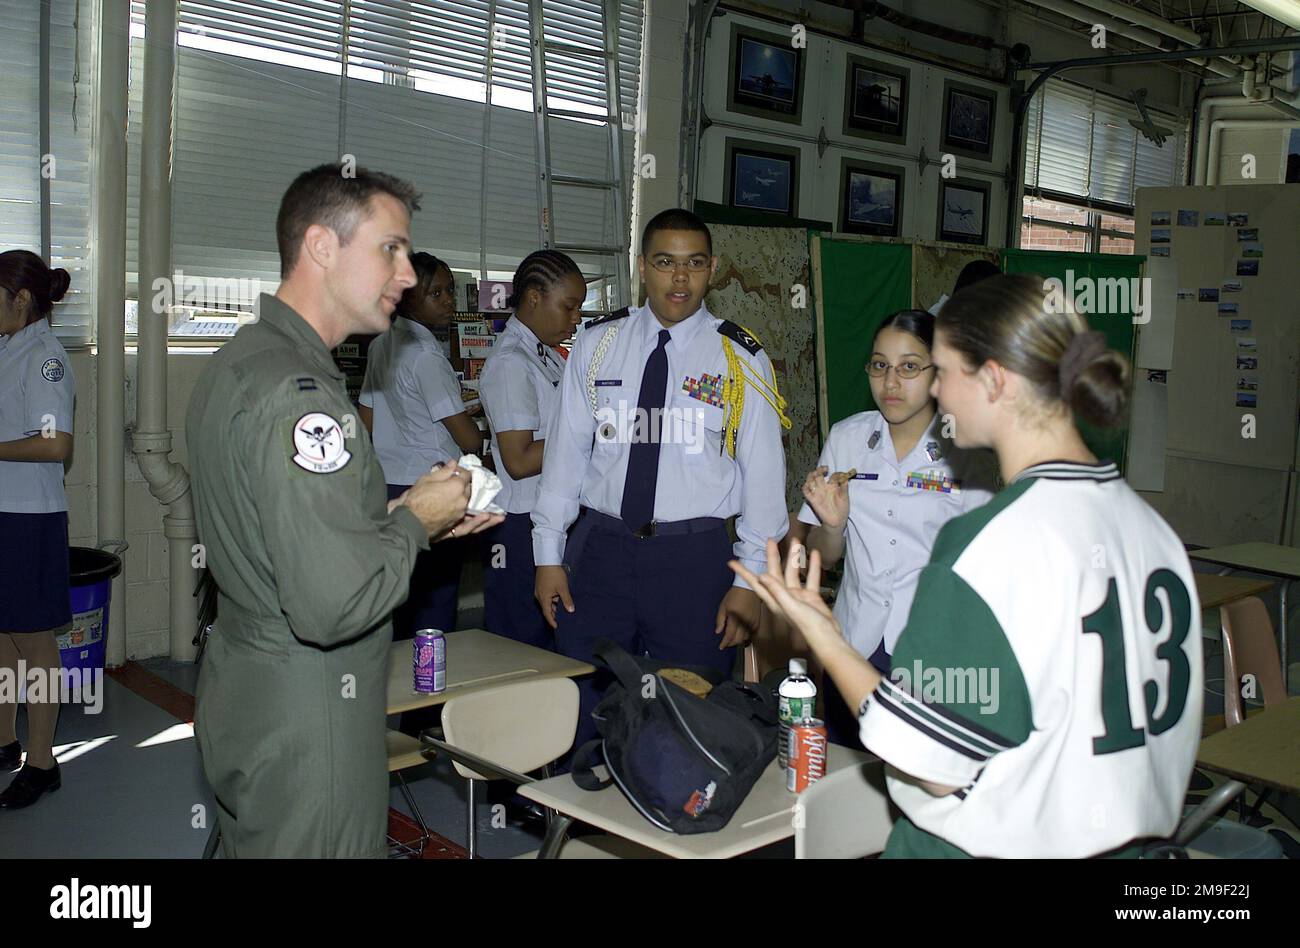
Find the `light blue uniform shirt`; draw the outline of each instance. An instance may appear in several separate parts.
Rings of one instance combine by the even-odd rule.
[[[781,539],[789,527],[785,500],[785,462],[778,416],[752,380],[748,382],[735,460],[723,446],[724,411],[720,398],[709,393],[728,375],[719,319],[703,308],[669,329],[667,390],[661,422],[660,449],[654,518],[662,522],[737,516],[735,555],[756,572],[766,569],[766,539]],[[582,506],[620,518],[631,440],[637,433],[637,409],[641,380],[647,359],[656,348],[661,325],[648,306],[631,308],[629,317],[593,322],[580,331],[566,365],[548,435],[533,522],[534,557],[538,566],[562,564],[567,532]],[[760,349],[756,355],[732,339],[733,350],[750,373],[773,385],[774,373],[769,357]],[[605,351],[593,370],[593,354],[603,347]],[[612,343],[601,343],[617,326]]]
[[[833,424],[818,463],[832,473],[856,469],[858,477],[849,483],[850,512],[846,526],[844,576],[833,610],[849,642],[865,657],[870,657],[882,642],[891,654],[907,619],[922,569],[929,561],[938,530],[949,520],[990,501],[996,482],[996,461],[990,450],[962,451],[941,436],[940,415],[904,459],[897,458],[888,423],[878,411],[865,411]],[[817,526],[821,521],[806,502],[799,512],[799,521]]]
[[[497,473],[504,487],[494,502],[510,513],[531,513],[535,505],[540,474],[517,480],[510,476],[501,458],[498,436],[499,431],[532,431],[534,441],[546,438],[546,426],[557,397],[557,386],[563,374],[565,360],[551,348],[543,344],[530,329],[516,318],[510,318],[488,355],[480,379],[480,397],[491,428],[491,442]]]
[[[388,484],[411,485],[435,464],[460,458],[460,448],[442,420],[465,411],[459,381],[433,333],[427,327],[404,317],[397,318],[388,332],[376,337],[369,348],[366,373],[358,401],[373,410],[373,444]]]
[[[75,381],[67,354],[46,319],[41,319],[8,336],[0,336],[0,442],[20,440],[50,430],[72,434],[75,391]],[[67,510],[63,462],[34,462],[0,461],[0,512],[23,513],[55,513]]]

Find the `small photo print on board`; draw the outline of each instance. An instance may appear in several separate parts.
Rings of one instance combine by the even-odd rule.
[[[1246,356],[1238,355],[1236,359],[1236,367],[1238,371],[1256,371],[1258,368],[1258,358],[1255,356]]]
[[[1257,352],[1257,342],[1255,337],[1245,337],[1237,340],[1236,345],[1238,355],[1255,355]]]
[[[1238,242],[1255,241],[1259,239],[1258,235],[1259,233],[1258,228],[1242,228],[1237,231],[1237,238]]]
[[[1257,376],[1240,376],[1237,380],[1237,392],[1253,392],[1257,391],[1258,385],[1258,380]]]
[[[1151,256],[1158,257],[1171,257],[1171,249],[1169,245],[1156,245],[1151,248]]]
[[[1171,222],[1171,212],[1167,210],[1161,211],[1152,211],[1150,224],[1153,226],[1168,226]]]
[[[1264,254],[1262,244],[1258,242],[1242,242],[1240,249],[1242,257],[1247,258],[1262,258]]]
[[[1260,262],[1258,259],[1238,259],[1236,266],[1236,275],[1241,276],[1249,276],[1253,277],[1258,275]]]
[[[1233,279],[1235,280],[1225,280],[1222,285],[1222,291],[1226,293],[1231,292],[1240,292],[1242,288],[1242,281]]]
[[[1198,288],[1198,302],[1218,302],[1219,298],[1219,290],[1216,286],[1211,288]]]
[[[1252,320],[1248,319],[1231,319],[1229,330],[1231,334],[1242,334],[1252,331]]]
[[[1195,289],[1189,288],[1180,288],[1177,292],[1177,299],[1180,301],[1193,301],[1197,299],[1197,293]]]
[[[1249,217],[1247,213],[1243,212],[1232,212],[1227,215],[1227,222],[1229,226],[1236,227],[1245,227],[1248,223]]]
[[[1167,370],[1147,370],[1147,381],[1160,384],[1167,384]]]
[[[1171,230],[1168,228],[1153,228],[1151,232],[1151,244],[1168,243],[1171,241]]]
[[[1237,407],[1248,408],[1256,408],[1257,402],[1257,393],[1237,393],[1235,397]]]
[[[1226,215],[1222,213],[1212,212],[1206,212],[1204,219],[1204,226],[1224,226],[1226,222]]]
[[[1189,210],[1179,209],[1177,221],[1178,226],[1191,227],[1195,227],[1199,225],[1199,212],[1195,210]]]
[[[1220,317],[1232,317],[1237,315],[1239,304],[1235,303],[1221,303],[1218,304],[1217,312]]]

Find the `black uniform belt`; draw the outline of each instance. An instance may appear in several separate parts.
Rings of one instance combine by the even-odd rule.
[[[633,528],[620,518],[604,514],[588,508],[585,513],[585,517],[591,520],[593,529],[625,535],[629,535],[641,539],[658,536],[681,535],[707,532],[722,527],[726,521],[720,518],[706,517],[675,521],[653,521],[639,528]]]

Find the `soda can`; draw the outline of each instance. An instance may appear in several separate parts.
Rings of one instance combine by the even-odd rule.
[[[416,632],[413,641],[413,662],[414,692],[426,694],[442,692],[446,687],[446,641],[443,631],[435,629],[424,629]]]
[[[791,724],[786,775],[787,791],[799,794],[826,774],[827,734],[823,720],[811,719]]]

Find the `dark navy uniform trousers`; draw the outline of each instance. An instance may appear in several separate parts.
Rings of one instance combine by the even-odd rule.
[[[530,513],[509,513],[501,524],[486,534],[484,563],[485,626],[489,632],[544,649],[554,650],[554,636],[534,597],[535,569],[531,534],[532,526]]]
[[[394,641],[409,640],[421,629],[434,628],[449,633],[455,631],[460,577],[464,558],[473,538],[445,540],[418,554],[410,582],[409,596],[393,613]],[[410,488],[406,486],[389,484],[387,488],[388,500],[394,499]]]
[[[727,565],[734,555],[724,520],[694,521],[658,525],[659,532],[654,537],[638,538],[619,520],[586,510],[571,532],[566,551],[566,563],[570,568],[569,586],[576,612],[570,614],[557,603],[556,650],[572,658],[590,662],[595,641],[606,637],[630,652],[673,663],[711,667],[729,677],[735,665],[735,647],[720,651],[721,636],[715,634],[717,609],[736,578]],[[598,735],[590,715],[612,676],[600,673],[579,679],[580,715],[575,748]]]

